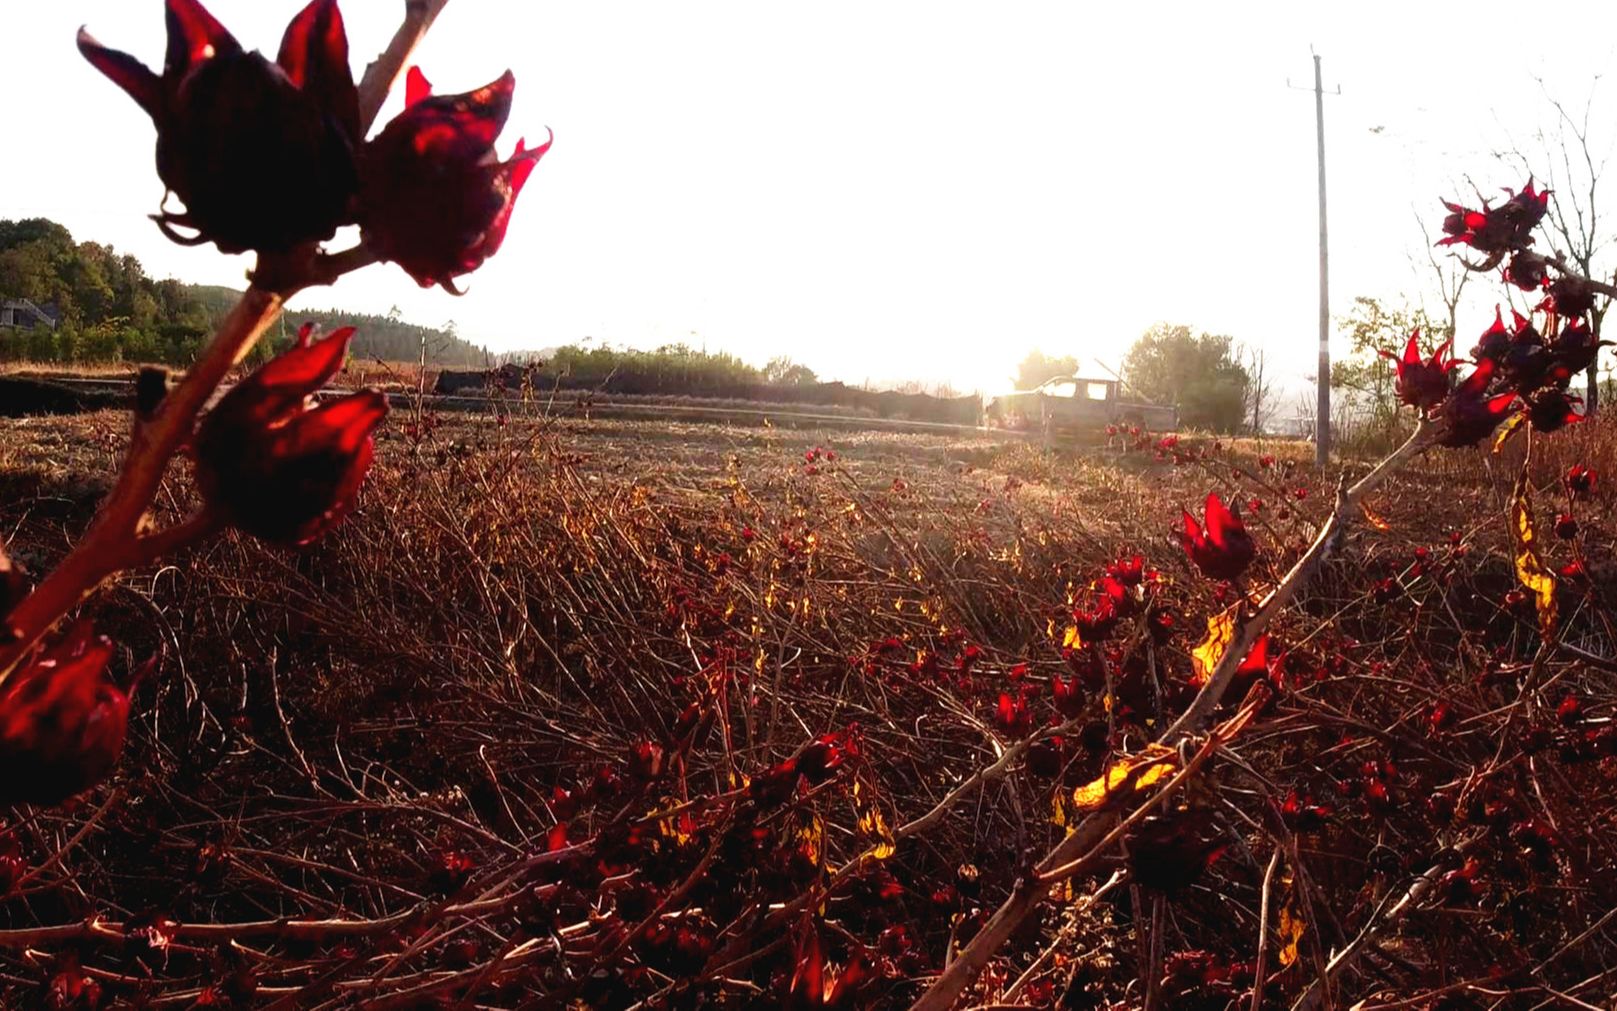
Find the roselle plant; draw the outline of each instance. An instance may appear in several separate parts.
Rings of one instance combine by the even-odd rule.
[[[275,892],[283,907],[228,921],[85,903],[88,912],[0,930],[0,946],[33,952],[83,946],[84,963],[58,956],[50,986],[56,1005],[89,1004],[105,982],[145,1000],[250,1007],[253,1001],[516,1006],[1085,1006],[1078,930],[1119,921],[1102,905],[1133,895],[1140,984],[1128,996],[1147,1008],[1189,992],[1252,1002],[1288,988],[1308,1005],[1333,999],[1332,983],[1409,911],[1487,896],[1499,871],[1474,853],[1446,852],[1409,885],[1389,844],[1339,861],[1328,833],[1352,808],[1396,842],[1390,817],[1413,806],[1508,841],[1521,873],[1553,873],[1565,835],[1494,784],[1426,790],[1402,756],[1331,743],[1344,756],[1327,782],[1242,793],[1241,814],[1277,839],[1256,893],[1257,939],[1252,956],[1165,950],[1187,920],[1169,914],[1250,853],[1217,808],[1213,770],[1252,728],[1290,734],[1285,692],[1334,680],[1359,691],[1343,634],[1324,628],[1308,642],[1277,627],[1361,513],[1380,530],[1366,496],[1416,454],[1565,427],[1578,416],[1567,381],[1599,351],[1584,320],[1599,284],[1530,247],[1547,196],[1530,185],[1497,208],[1456,208],[1447,241],[1544,301],[1510,326],[1499,315],[1464,364],[1413,334],[1398,360],[1398,393],[1417,425],[1409,442],[1324,506],[1311,544],[1294,548],[1275,529],[1327,497],[1309,496],[1292,467],[1266,454],[1245,476],[1271,502],[1224,487],[1192,489],[1202,514],[1150,535],[1166,549],[1102,553],[1087,570],[1030,576],[1016,608],[995,611],[981,555],[963,547],[921,593],[928,558],[884,505],[914,494],[903,479],[866,496],[844,479],[838,454],[815,446],[789,467],[800,485],[776,516],[732,472],[718,522],[673,520],[637,498],[616,513],[569,478],[520,496],[560,515],[505,517],[510,527],[564,526],[571,538],[522,545],[575,553],[542,579],[615,648],[584,653],[582,694],[622,693],[636,720],[628,740],[612,739],[606,720],[550,707],[504,642],[498,685],[477,687],[498,717],[471,730],[484,744],[532,733],[545,757],[487,761],[487,781],[451,774],[458,798],[439,807],[370,797],[363,783],[345,813],[385,852],[321,865],[317,846],[279,856],[303,882],[329,876],[353,888],[312,914],[307,888]],[[406,82],[406,111],[372,137],[370,120],[440,4],[415,3],[394,44],[357,86],[336,3],[315,2],[293,19],[274,60],[247,51],[197,3],[169,0],[169,50],[160,74],[86,37],[90,60],[136,100],[158,128],[158,167],[174,205],[159,208],[158,226],[177,240],[255,251],[253,285],[198,363],[174,390],[158,382],[138,403],[131,446],[116,486],[90,530],[38,587],[0,557],[0,769],[11,801],[54,805],[96,784],[118,761],[135,681],[106,675],[116,648],[71,613],[112,574],[232,528],[280,549],[325,536],[355,504],[386,401],[374,390],[315,404],[309,399],[340,365],[353,333],[299,331],[297,345],[220,394],[223,378],[297,291],[381,259],[397,263],[418,283],[453,288],[503,241],[514,200],[547,145],[495,152],[513,95],[509,75],[462,95],[435,95],[418,70]],[[1524,481],[1510,513],[1518,587],[1504,606],[1538,614],[1542,649],[1557,649],[1556,588],[1582,580],[1596,474],[1585,465],[1565,474],[1555,529],[1573,560],[1557,570],[1544,559]],[[1328,951],[1298,863],[1298,836],[1342,864],[1364,864],[1396,883],[1361,932]],[[1617,736],[1581,695],[1556,688],[1552,724],[1520,733],[1523,751],[1592,764],[1617,753]],[[194,463],[200,509],[188,521],[155,529],[147,514],[167,466],[183,450]],[[1403,581],[1443,578],[1468,547],[1418,548],[1403,571],[1370,579],[1366,598],[1398,607]],[[1447,752],[1475,715],[1448,697],[1408,706],[1428,753]],[[1107,434],[1154,459],[1216,468],[1221,450],[1134,429]],[[241,844],[229,831],[198,844],[189,873],[218,884]],[[320,838],[337,804],[330,769],[310,771],[311,811],[298,833]],[[848,529],[892,537],[886,572],[846,565]],[[824,669],[848,678],[801,708],[779,703],[783,684]],[[1027,656],[986,641],[999,625],[1036,624],[1047,639]],[[839,599],[872,600],[873,626],[813,626]],[[418,880],[386,877],[440,823],[466,830],[428,847]],[[449,809],[460,802],[459,789],[484,790],[503,811],[483,826]],[[25,887],[33,869],[0,833],[0,883]],[[1020,531],[1006,567],[1028,565],[1046,531]],[[950,821],[973,823],[979,851],[943,844]],[[1025,929],[1040,906],[1071,916],[1053,931]],[[995,958],[1011,937],[1037,938],[1024,960]],[[430,572],[495,564],[471,549]],[[330,253],[319,244],[359,227],[358,247]],[[856,698],[871,724],[851,725],[843,705]],[[1235,903],[1221,928],[1232,937],[1246,926]],[[470,466],[444,481],[493,482]]]
[[[279,546],[300,547],[324,534],[352,509],[374,454],[373,435],[388,411],[384,395],[370,389],[316,404],[313,398],[343,364],[354,331],[348,327],[318,339],[306,325],[294,346],[233,386],[204,412],[231,370],[257,343],[293,294],[379,261],[396,261],[418,282],[455,291],[454,279],[478,268],[502,243],[518,192],[550,142],[500,161],[494,151],[515,90],[511,73],[465,95],[432,96],[420,72],[411,67],[406,109],[373,138],[366,138],[385,95],[446,0],[412,1],[393,40],[356,86],[350,70],[348,42],[337,0],[313,0],[288,23],[274,61],[244,47],[198,0],[166,0],[167,46],[160,72],[80,31],[79,51],[150,116],[156,128],[156,167],[172,201],[152,217],[174,242],[257,254],[248,291],[174,390],[161,381],[142,385],[131,440],[118,479],[80,543],[34,587],[0,554],[0,802],[57,803],[92,785],[112,770],[122,746],[133,684],[120,689],[104,675],[114,647],[82,623],[61,634],[56,627],[110,576],[232,528]],[[177,525],[155,530],[148,511],[175,454],[190,456],[201,505]],[[322,246],[347,225],[359,225],[359,245],[335,252]]]
[[[1617,286],[1579,275],[1558,256],[1541,254],[1531,247],[1552,195],[1529,182],[1496,207],[1482,199],[1478,210],[1447,201],[1442,246],[1467,246],[1484,257],[1464,265],[1481,274],[1499,269],[1502,282],[1541,296],[1530,317],[1515,313],[1509,328],[1499,312],[1464,363],[1449,358],[1450,341],[1423,356],[1418,331],[1411,334],[1403,355],[1395,358],[1397,396],[1416,413],[1417,426],[1406,442],[1355,483],[1339,487],[1333,510],[1302,555],[1265,594],[1245,596],[1209,620],[1207,638],[1193,651],[1200,688],[1149,749],[1114,766],[1131,774],[1148,762],[1178,771],[1155,793],[1110,772],[1101,779],[1132,812],[1122,818],[1098,808],[1071,825],[1064,840],[1036,863],[1025,879],[915,1004],[916,1011],[942,1011],[951,1005],[1048,894],[1051,885],[1094,867],[1108,845],[1129,837],[1152,853],[1184,853],[1154,863],[1149,872],[1154,880],[1192,880],[1219,844],[1175,825],[1198,825],[1194,806],[1168,816],[1155,814],[1190,777],[1193,770],[1267,705],[1266,696],[1280,679],[1267,676],[1268,628],[1319,572],[1368,493],[1412,459],[1433,447],[1468,449],[1492,437],[1495,451],[1519,431],[1549,433],[1583,419],[1568,386],[1607,342],[1594,340],[1586,319],[1596,294],[1617,295]],[[1525,461],[1511,500],[1510,521],[1521,600],[1533,600],[1546,649],[1558,640],[1557,581],[1586,579],[1581,557],[1552,574],[1541,559]],[[1190,563],[1211,579],[1234,580],[1245,574],[1258,550],[1239,518],[1216,491],[1208,494],[1202,523],[1185,510],[1179,538]],[[1449,898],[1473,893],[1479,865],[1469,857],[1462,866],[1423,874],[1391,912],[1391,923],[1434,890]],[[1361,950],[1357,944],[1333,958],[1296,1006],[1318,1007],[1333,980]],[[1226,693],[1237,683],[1253,693],[1239,715],[1207,734],[1207,728]],[[1390,802],[1390,766],[1377,763],[1361,788],[1386,811]],[[1593,489],[1594,472],[1578,464],[1565,477],[1569,503]],[[1154,899],[1151,944],[1160,944],[1162,895]],[[1576,517],[1563,513],[1554,528],[1568,538],[1577,537]],[[1176,441],[1161,440],[1155,453],[1184,459]],[[1155,975],[1146,981],[1147,1007],[1160,1000]],[[1455,385],[1450,374],[1465,363],[1470,369]],[[1261,976],[1264,950],[1260,940],[1257,975]],[[1135,448],[1145,448],[1150,440],[1136,436]],[[1395,591],[1389,578],[1377,593]],[[1194,758],[1186,750],[1202,740]],[[1147,964],[1160,965],[1159,950]]]

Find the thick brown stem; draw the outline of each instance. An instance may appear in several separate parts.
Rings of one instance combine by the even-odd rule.
[[[362,133],[367,132],[375,120],[392,86],[410,55],[449,0],[405,0],[405,18],[387,47],[367,68],[359,85],[359,101]]]
[[[281,313],[282,297],[252,286],[228,316],[201,357],[150,418],[137,423],[116,484],[98,510],[90,528],[76,546],[7,617],[11,640],[0,648],[0,679],[9,674],[24,655],[59,621],[115,572],[148,559],[152,543],[170,544],[166,534],[142,534],[146,513],[173,456],[191,436],[196,417],[238,358],[247,352]],[[196,529],[189,523],[181,528],[188,533]]]
[[[8,616],[0,630],[0,683],[49,630],[115,572],[146,561],[214,528],[207,517],[196,517],[172,531],[149,534],[142,529],[149,506],[172,459],[192,433],[196,418],[233,366],[243,358],[278,317],[287,298],[309,284],[330,284],[346,272],[376,261],[374,255],[361,246],[335,254],[318,254],[312,247],[297,254],[261,258],[252,284],[225,320],[202,356],[149,420],[138,421],[116,483],[81,541]],[[359,87],[362,130],[368,131],[406,60],[449,0],[405,0],[405,18],[386,49],[368,67]]]

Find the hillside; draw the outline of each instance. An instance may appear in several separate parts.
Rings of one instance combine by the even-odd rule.
[[[286,321],[288,332],[305,321],[314,321],[323,331],[345,325],[357,327],[352,352],[356,358],[389,361],[417,361],[425,342],[427,363],[448,366],[483,366],[489,363],[486,349],[459,338],[445,330],[406,322],[394,315],[375,315],[335,308],[287,310]],[[210,321],[218,321],[233,305],[242,292],[225,286],[185,285],[186,289],[203,309]]]
[[[45,218],[0,221],[0,299],[27,299],[56,321],[54,327],[0,328],[0,359],[70,364],[157,362],[184,366],[190,362],[217,321],[231,308],[240,292],[230,288],[150,278],[138,258],[93,241],[76,241],[67,228]],[[326,328],[351,324],[359,329],[352,349],[358,358],[415,362],[425,350],[429,364],[457,366],[485,365],[486,351],[443,330],[407,323],[393,315],[372,315],[333,308],[290,313],[286,330],[309,319]],[[269,340],[259,353],[271,352],[279,342]]]

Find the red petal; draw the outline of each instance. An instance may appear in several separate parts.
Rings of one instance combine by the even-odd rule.
[[[1268,634],[1264,634],[1254,643],[1249,652],[1238,667],[1238,673],[1258,673],[1267,672],[1268,662],[1267,652],[1270,638]]]
[[[1421,363],[1421,358],[1418,343],[1419,330],[1417,327],[1412,333],[1405,348],[1402,360],[1405,365],[1417,365]]]
[[[1244,526],[1227,506],[1216,492],[1210,492],[1205,502],[1205,521],[1207,529],[1207,538],[1213,545],[1222,545],[1226,542],[1228,533],[1244,530]]]
[[[290,452],[300,455],[313,450],[332,450],[346,456],[357,453],[389,411],[385,395],[376,390],[366,390],[325,403],[300,416],[292,423],[296,429],[287,447]]]
[[[78,32],[77,45],[80,51],[92,65],[125,91],[150,114],[154,114],[159,100],[160,78],[139,61],[125,53],[102,46],[82,27]]]
[[[431,85],[418,66],[412,65],[409,69],[406,76],[406,109],[431,96]]]
[[[1181,536],[1186,545],[1197,544],[1203,542],[1203,532],[1195,517],[1186,510],[1182,510],[1183,530]]]
[[[334,113],[353,136],[358,134],[357,91],[353,81],[344,24],[336,0],[312,0],[289,24],[283,38],[277,61],[294,84],[314,97]]]
[[[1462,382],[1456,392],[1462,395],[1480,396],[1486,388],[1491,379],[1496,366],[1493,359],[1484,359],[1477,363],[1474,369]]]
[[[1487,409],[1491,415],[1499,416],[1504,414],[1510,410],[1511,406],[1517,397],[1517,393],[1512,392],[1497,395],[1488,401]]]
[[[519,139],[512,159],[507,163],[510,168],[511,201],[514,203],[526,180],[540,159],[546,154],[553,144],[553,132],[547,128],[547,142],[533,149],[525,149],[525,139]]]
[[[168,44],[165,62],[165,75],[172,74],[177,78],[196,63],[222,54],[238,52],[241,48],[232,35],[196,0],[167,0],[166,18],[168,35]]]
[[[317,390],[341,368],[351,339],[355,331],[353,327],[344,327],[317,341],[294,347],[264,365],[246,381],[270,388],[286,388],[302,396]]]

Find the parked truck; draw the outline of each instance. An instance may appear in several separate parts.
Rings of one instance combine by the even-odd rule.
[[[1144,431],[1173,431],[1178,425],[1177,408],[1121,397],[1117,380],[1074,376],[1052,378],[1033,390],[1018,391],[990,398],[983,409],[987,426],[1039,432],[1047,440],[1079,438],[1099,436],[1107,425],[1137,426]]]

